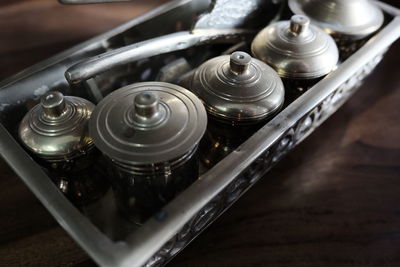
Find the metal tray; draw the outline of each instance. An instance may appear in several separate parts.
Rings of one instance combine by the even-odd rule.
[[[210,1],[175,0],[108,32],[63,52],[28,69],[0,83],[0,154],[62,226],[100,266],[159,266],[165,264],[220,215],[251,186],[288,152],[305,138],[344,103],[360,86],[363,80],[377,65],[390,45],[400,36],[400,11],[381,2],[376,2],[386,12],[387,24],[361,48],[345,61],[340,64],[338,68],[289,105],[236,150],[203,175],[191,186],[140,227],[134,226],[121,219],[116,211],[111,190],[100,202],[81,209],[76,208],[63,196],[37,163],[33,161],[16,140],[16,130],[19,122],[29,108],[48,90],[57,89],[67,94],[78,95],[91,98],[90,92],[100,89],[101,93],[107,93],[128,82],[149,79],[153,79],[152,73],[161,67],[168,58],[191,57],[194,64],[198,64],[205,59],[221,52],[228,47],[208,45],[201,48],[202,56],[196,57],[199,48],[192,48],[128,65],[106,73],[87,81],[81,86],[69,86],[63,75],[67,68],[80,60],[118,47],[175,31],[176,22],[183,29],[189,29],[193,18],[206,11],[209,7]],[[164,25],[159,28],[153,25]]]

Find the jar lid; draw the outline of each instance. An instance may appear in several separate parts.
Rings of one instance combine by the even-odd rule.
[[[317,0],[289,0],[289,6],[293,13],[305,15],[309,17],[312,23],[320,27],[330,34],[336,34],[345,35],[350,38],[355,39],[361,39],[378,30],[382,25],[384,21],[384,16],[382,10],[369,0],[327,0],[323,1]]]
[[[202,64],[195,72],[192,79],[191,88],[202,100],[208,112],[216,117],[229,121],[244,122],[250,122],[264,119],[277,111],[282,105],[284,101],[284,89],[283,84],[280,78],[272,68],[244,52],[235,52],[230,55],[225,55],[213,58]]]
[[[334,69],[337,64],[339,56],[338,49],[332,37],[314,25],[310,25],[310,21],[306,16],[300,15],[293,15],[290,21],[282,21],[272,24],[261,31],[254,39],[251,46],[254,56],[272,66],[282,78],[303,79],[313,79],[321,77],[327,74]]]
[[[61,93],[56,91],[50,91],[41,97],[41,102],[30,110],[25,116],[21,122],[19,128],[19,138],[26,147],[40,157],[49,160],[63,159],[67,160],[84,153],[93,146],[93,140],[89,137],[88,126],[89,119],[95,106],[90,102],[82,98],[70,96],[65,96]]]
[[[98,104],[89,123],[89,130],[98,149],[111,159],[122,163],[133,164],[148,164],[164,162],[181,156],[193,149],[198,143],[206,130],[207,118],[205,110],[200,100],[191,92],[179,86],[162,82],[143,82],[126,86],[111,93]]]

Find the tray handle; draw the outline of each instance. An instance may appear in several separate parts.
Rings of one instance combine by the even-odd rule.
[[[70,84],[77,84],[115,67],[124,65],[150,57],[167,53],[186,49],[194,46],[211,43],[236,43],[255,35],[254,31],[239,29],[212,29],[208,30],[198,30],[177,32],[126,46],[110,51],[104,53],[91,58],[87,59],[72,66],[65,72],[65,77]]]

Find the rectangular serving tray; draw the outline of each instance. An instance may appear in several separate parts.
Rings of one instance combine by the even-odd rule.
[[[363,80],[381,60],[385,51],[400,35],[400,11],[381,2],[376,2],[384,11],[388,18],[388,23],[362,47],[344,62],[334,71],[294,101],[237,149],[204,174],[192,185],[178,196],[142,226],[127,229],[132,232],[121,237],[114,237],[102,227],[100,223],[90,216],[90,211],[81,211],[71,204],[56,187],[42,169],[25,151],[16,140],[16,131],[18,123],[29,108],[47,91],[56,89],[72,95],[79,95],[82,88],[71,88],[64,77],[65,70],[78,61],[121,46],[173,32],[177,22],[181,22],[181,27],[189,29],[192,19],[208,9],[211,1],[175,0],[162,6],[121,26],[61,53],[29,68],[13,77],[0,83],[0,154],[60,224],[100,266],[159,266],[165,264],[220,215],[287,153],[297,145],[342,105],[360,86]],[[147,65],[142,62],[141,65],[132,65],[122,70],[128,73],[134,68]],[[90,86],[90,81],[85,85]]]

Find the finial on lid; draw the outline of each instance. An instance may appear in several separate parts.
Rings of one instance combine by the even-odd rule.
[[[159,111],[159,101],[157,97],[153,93],[149,92],[141,92],[141,93],[137,95],[134,99],[135,113],[140,116],[146,118],[150,118],[157,114]]]
[[[56,91],[52,91],[47,93],[41,97],[41,106],[44,112],[44,113],[47,117],[54,118],[58,117],[65,111],[66,107],[64,99],[64,95],[61,93]]]
[[[233,73],[237,74],[241,74],[246,72],[251,62],[251,56],[248,54],[244,52],[238,51],[239,52],[235,52],[230,55],[230,69]]]
[[[290,20],[290,31],[293,33],[298,35],[306,31],[307,30],[310,23],[310,21],[308,18],[308,17],[301,15],[293,15]]]

